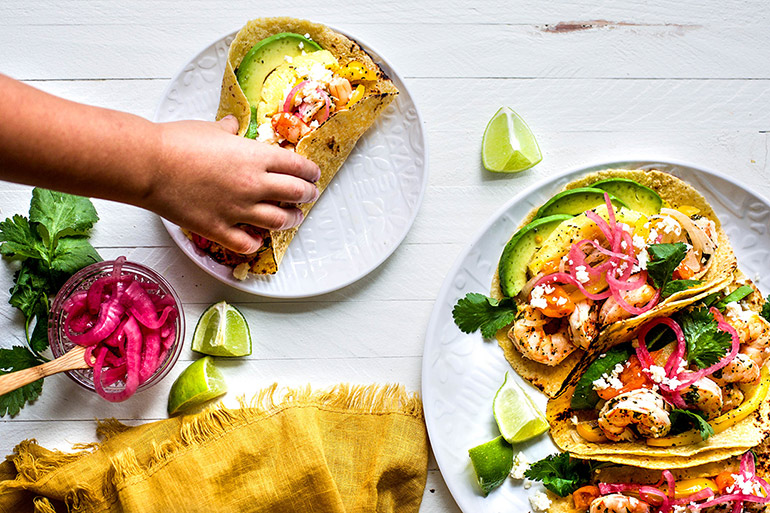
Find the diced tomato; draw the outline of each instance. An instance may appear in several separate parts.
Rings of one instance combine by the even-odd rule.
[[[650,388],[652,384],[648,377],[642,370],[641,363],[636,355],[632,355],[626,365],[622,372],[618,375],[618,379],[623,383],[623,387],[619,389],[612,388],[608,388],[597,391],[597,393],[601,399],[607,400],[623,393],[642,388]]]
[[[545,263],[541,269],[541,271],[546,275],[555,273],[559,271],[560,263],[560,259],[554,259],[556,260],[551,260]]]
[[[682,279],[689,279],[694,276],[695,272],[683,262],[673,271],[673,277],[675,280]]]
[[[537,308],[546,316],[556,318],[566,317],[572,313],[575,309],[575,305],[570,297],[560,285],[548,285],[553,288],[552,292],[543,295],[547,305],[545,308]]]
[[[719,489],[720,493],[724,494],[728,488],[734,485],[735,479],[730,471],[724,471],[716,476],[715,481]]]
[[[576,490],[572,495],[575,507],[578,511],[587,511],[593,501],[600,496],[600,492],[597,486],[587,485],[589,486],[584,486]]]

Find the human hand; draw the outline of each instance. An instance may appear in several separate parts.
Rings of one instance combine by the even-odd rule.
[[[239,253],[251,254],[261,246],[262,240],[249,234],[237,225],[246,224],[273,230],[288,229],[301,223],[304,214],[297,208],[277,206],[277,202],[304,203],[315,201],[320,193],[313,183],[320,178],[320,169],[316,164],[291,151],[235,136],[238,130],[238,121],[231,115],[215,123],[202,121],[184,121],[160,124],[161,143],[155,172],[148,192],[139,205],[151,210],[179,225]]]

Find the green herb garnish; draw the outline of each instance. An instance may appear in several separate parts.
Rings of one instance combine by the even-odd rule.
[[[670,412],[671,430],[670,434],[675,435],[693,429],[698,430],[703,441],[707,440],[711,436],[715,433],[713,428],[704,417],[701,412],[679,409],[675,408]]]
[[[595,463],[590,461],[573,458],[566,452],[552,455],[532,464],[525,473],[525,477],[532,480],[541,481],[546,488],[561,497],[565,497],[581,487],[590,483],[593,471],[609,464],[605,463]]]
[[[650,257],[647,267],[648,274],[656,288],[660,289],[664,289],[667,283],[671,280],[673,272],[680,264],[685,257],[687,250],[687,245],[683,243],[664,243],[660,244],[652,244],[647,247],[647,252]]]
[[[47,324],[51,298],[71,275],[87,265],[102,260],[87,239],[87,234],[99,218],[92,204],[87,198],[36,188],[32,192],[29,219],[19,214],[0,222],[0,252],[3,256],[21,263],[16,273],[9,303],[23,313],[25,320],[25,336],[27,347],[18,346],[8,349],[0,349],[0,375],[41,364],[48,359],[39,354],[48,347]],[[42,391],[42,379],[0,397],[0,415],[16,415],[25,403],[35,400]]]
[[[683,312],[678,315],[680,324],[683,330],[687,346],[687,356],[688,364],[694,364],[702,369],[715,364],[731,349],[732,339],[730,334],[717,328],[718,324],[707,308],[699,308]]]
[[[699,280],[672,280],[665,284],[661,291],[661,297],[665,298],[677,293],[702,284],[703,282]]]
[[[481,328],[483,338],[492,338],[498,330],[513,322],[516,315],[516,306],[512,298],[506,298],[502,300],[497,300],[478,293],[469,293],[458,301],[452,312],[455,323],[464,333],[471,333]]]

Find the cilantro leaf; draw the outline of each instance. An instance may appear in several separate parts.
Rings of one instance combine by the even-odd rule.
[[[719,330],[717,322],[707,308],[698,308],[679,314],[679,321],[683,329],[687,347],[687,354],[688,364],[694,364],[702,369],[717,363],[731,348],[732,339],[729,333]]]
[[[677,268],[684,258],[687,252],[687,245],[683,243],[664,243],[660,244],[652,244],[647,247],[647,252],[650,256],[650,260],[647,264],[647,271],[656,288],[663,289],[667,283],[671,280],[673,272]]]
[[[702,284],[703,282],[699,280],[672,280],[665,284],[661,291],[661,296],[665,298],[674,294]]]
[[[30,222],[39,224],[39,230],[44,243],[49,246],[56,242],[59,237],[75,235],[85,235],[99,218],[90,200],[86,198],[40,188],[34,188],[30,208]]]
[[[101,260],[101,258],[85,237],[63,237],[58,240],[50,264],[51,270],[60,271],[69,274],[73,274],[85,266],[92,264]]]
[[[578,381],[572,396],[570,407],[576,410],[592,409],[596,406],[600,399],[598,393],[593,387],[593,382],[597,380],[607,373],[611,372],[614,367],[620,363],[625,364],[634,352],[634,349],[628,344],[624,344],[612,348],[600,356],[590,364]]]
[[[16,215],[0,223],[0,254],[9,257],[17,257],[21,259],[31,258],[36,259],[46,259],[47,255],[47,251],[33,231],[27,219],[20,215]]]
[[[561,497],[565,497],[584,485],[590,484],[593,471],[608,464],[596,463],[571,457],[568,452],[550,455],[537,462],[533,463],[525,473],[525,477],[532,480],[541,481],[546,488]]]
[[[10,290],[11,296],[8,303],[21,310],[25,317],[29,318],[36,312],[45,295],[55,292],[48,289],[48,283],[39,270],[35,260],[24,260],[16,274],[14,286]]]
[[[770,294],[765,300],[765,302],[762,307],[760,314],[761,316],[770,322]]]
[[[18,414],[20,410],[26,403],[34,401],[40,394],[42,390],[43,378],[20,388],[0,396],[0,417],[7,415],[12,417]],[[0,349],[0,375],[35,366],[41,363],[30,351],[23,347],[19,346],[15,346],[9,349]]]
[[[715,433],[713,428],[703,416],[700,412],[675,408],[670,412],[671,430],[671,434],[677,434],[694,429],[698,430],[703,441],[707,440],[711,436]]]
[[[454,320],[459,329],[468,334],[480,329],[484,338],[492,338],[498,330],[513,322],[516,314],[516,306],[512,298],[507,298],[500,301],[478,293],[469,293],[458,301],[452,312]]]

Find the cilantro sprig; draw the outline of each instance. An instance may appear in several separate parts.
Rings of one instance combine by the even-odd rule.
[[[671,281],[674,270],[678,267],[685,257],[687,252],[687,245],[683,243],[663,243],[659,244],[652,244],[647,247],[647,252],[650,258],[647,264],[647,268],[648,274],[656,288],[665,290],[667,284]]]
[[[458,301],[452,311],[453,319],[460,330],[466,333],[472,333],[481,328],[483,338],[492,338],[498,330],[513,322],[516,315],[516,306],[512,298],[506,298],[502,300],[491,298],[479,293],[469,293]]]
[[[607,465],[606,463],[596,463],[571,457],[567,452],[550,455],[537,462],[533,463],[525,473],[525,477],[532,480],[541,481],[545,488],[560,496],[565,497],[581,487],[589,484],[594,471]]]
[[[711,436],[716,433],[713,428],[704,417],[701,412],[675,408],[670,411],[671,431],[669,432],[673,435],[694,429],[698,430],[703,441],[707,440]]]
[[[38,365],[47,359],[40,354],[48,347],[47,324],[51,299],[68,278],[83,267],[101,260],[100,256],[88,241],[88,234],[99,217],[89,199],[63,193],[34,188],[28,217],[15,215],[0,222],[0,255],[20,263],[10,293],[9,303],[22,312],[25,320],[25,334],[26,346],[16,346],[0,350],[0,375]],[[0,416],[8,415],[15,416],[27,402],[34,401],[42,391],[42,379],[0,397]]]
[[[717,322],[707,308],[702,307],[679,313],[679,322],[682,327],[687,346],[687,356],[688,364],[694,364],[702,369],[717,363],[731,348],[732,339],[730,334],[719,329]]]

